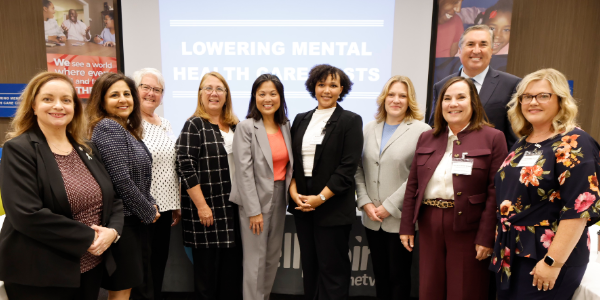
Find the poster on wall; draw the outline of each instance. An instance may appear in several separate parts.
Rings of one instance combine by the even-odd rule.
[[[502,71],[506,71],[510,37],[513,0],[438,0],[437,31],[435,55],[435,62],[433,84],[451,74],[457,74],[462,65],[459,56],[459,39],[464,30],[470,26],[482,24],[488,25],[492,30],[494,34],[494,38],[492,42],[493,55],[490,63],[490,67]]]
[[[117,72],[117,47],[119,47],[116,35],[118,28],[115,6],[113,0],[106,1],[102,0],[42,0],[40,4],[43,8],[44,26],[46,46],[48,71],[61,73],[70,77],[75,85],[78,95],[82,98],[88,98],[94,82],[100,75],[106,72]]]

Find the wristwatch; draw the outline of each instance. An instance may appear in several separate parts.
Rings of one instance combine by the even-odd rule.
[[[564,264],[565,263],[561,263],[557,262],[551,257],[547,255],[544,257],[544,261],[548,266],[561,268]]]
[[[113,228],[110,228],[116,233],[116,237],[114,241],[113,240],[113,244],[116,243],[117,243],[117,242],[120,238],[120,236],[117,230]]]
[[[321,194],[318,195],[322,201],[326,201],[327,200],[325,196]]]

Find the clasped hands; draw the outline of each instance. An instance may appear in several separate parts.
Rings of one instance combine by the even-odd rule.
[[[321,200],[320,196],[315,195],[311,195],[307,196],[307,195],[296,194],[295,196],[292,196],[292,198],[297,205],[296,210],[299,210],[303,212],[308,212],[313,211],[318,207],[324,203],[325,201]]]
[[[92,225],[91,227],[95,232],[95,236],[94,241],[87,251],[93,255],[98,256],[102,255],[114,241],[117,237],[117,233],[116,230],[96,225]]]
[[[390,216],[390,213],[381,205],[378,207],[374,207],[376,206],[372,203],[367,203],[362,207],[363,209],[366,213],[369,218],[373,221],[379,222],[383,222],[384,219]]]

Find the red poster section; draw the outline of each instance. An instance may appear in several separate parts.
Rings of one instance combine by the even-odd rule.
[[[77,94],[82,98],[89,98],[92,87],[97,78],[104,73],[109,72],[117,73],[117,61],[115,57],[90,56],[80,55],[56,54],[47,54],[47,61],[48,71],[60,73],[64,74],[72,78]]]

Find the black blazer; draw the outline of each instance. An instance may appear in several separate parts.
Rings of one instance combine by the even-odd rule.
[[[95,236],[94,230],[80,222],[73,220],[70,206],[61,173],[44,135],[36,124],[32,129],[5,143],[0,168],[0,189],[6,216],[0,235],[0,280],[18,284],[35,286],[80,287],[80,259],[92,243]],[[121,200],[117,198],[110,179],[96,148],[92,146],[92,160],[88,158],[84,148],[70,139],[73,146],[100,186],[103,196],[102,226],[114,228],[121,234],[123,225],[123,208]],[[116,266],[109,248],[104,255],[107,270],[110,274],[115,271]]]
[[[306,179],[304,173],[301,150],[303,138],[315,110],[297,114],[291,129],[294,164],[293,178],[295,178],[298,193],[305,195],[318,195],[326,185],[335,195],[313,211],[318,226],[331,226],[346,225],[354,223],[356,218],[355,191],[356,186],[354,177],[362,152],[363,145],[362,124],[362,117],[352,112],[344,110],[339,104],[336,109],[328,121],[325,128],[326,132],[321,145],[317,145],[315,154],[311,189],[307,190]],[[291,199],[288,206],[288,211],[296,217],[303,217],[306,213],[296,210],[297,204]]]
[[[489,120],[494,126],[494,128],[503,132],[505,136],[508,149],[511,149],[512,145],[516,142],[516,136],[512,130],[511,125],[506,114],[508,109],[506,106],[515,92],[516,94],[516,88],[521,79],[511,74],[496,70],[490,67],[486,75],[479,94],[480,99]],[[432,109],[428,124],[433,127],[436,101],[440,92],[444,85],[449,79],[460,75],[460,70],[458,73],[449,75],[433,85],[433,92]]]

